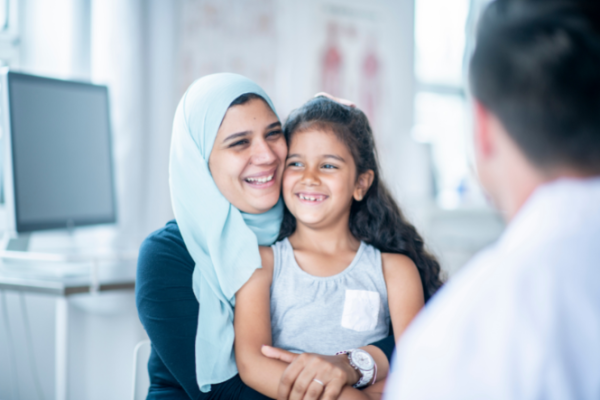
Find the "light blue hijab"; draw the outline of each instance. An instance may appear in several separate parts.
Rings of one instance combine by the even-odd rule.
[[[233,312],[236,292],[244,285],[256,269],[261,267],[258,245],[270,245],[276,240],[282,218],[283,207],[281,199],[274,208],[264,214],[246,214],[237,209],[221,194],[214,181],[208,166],[209,157],[220,125],[231,102],[242,94],[254,93],[265,99],[275,113],[275,108],[266,93],[254,82],[240,75],[228,73],[221,73],[206,76],[194,82],[188,89],[181,100],[176,111],[173,126],[170,159],[170,185],[173,210],[185,244],[195,263],[193,275],[193,290],[200,304],[195,349],[197,382],[202,392],[210,391],[211,385],[228,380],[237,374],[233,345],[234,341]]]

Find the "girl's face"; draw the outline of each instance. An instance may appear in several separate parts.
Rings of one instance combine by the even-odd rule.
[[[309,129],[305,131],[297,132],[292,136],[283,179],[283,196],[286,204],[292,215],[296,218],[297,222],[314,228],[325,227],[338,223],[341,219],[348,217],[353,198],[360,201],[368,189],[372,181],[373,171],[368,171],[357,179],[355,162],[347,146],[339,140],[333,132]]]
[[[241,211],[254,214],[266,212],[276,204],[280,196],[281,181],[285,158],[287,153],[287,146],[281,128],[281,124],[269,106],[262,99],[252,99],[246,103],[230,107],[227,112],[218,131],[212,151],[209,158],[209,167],[214,180],[218,188],[228,201]]]

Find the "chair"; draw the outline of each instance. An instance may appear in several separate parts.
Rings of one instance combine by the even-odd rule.
[[[133,361],[133,377],[132,400],[145,400],[147,396],[150,384],[149,376],[147,366],[151,350],[151,343],[149,340],[145,340],[138,343],[134,348]]]

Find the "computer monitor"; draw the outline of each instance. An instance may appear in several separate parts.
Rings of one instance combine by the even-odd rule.
[[[116,213],[108,91],[107,87],[88,83],[54,79],[15,72],[4,69],[0,74],[2,89],[0,98],[4,149],[3,154],[4,198],[7,222],[6,230],[13,236],[27,234],[35,231],[53,229],[70,229],[81,226],[116,223]]]

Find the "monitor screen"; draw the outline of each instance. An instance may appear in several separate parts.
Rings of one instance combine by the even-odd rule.
[[[20,73],[8,72],[8,103],[9,107],[15,218],[17,232],[29,232],[37,230],[63,228],[95,224],[112,223],[116,221],[112,164],[108,93],[107,87],[103,86],[44,78]]]

